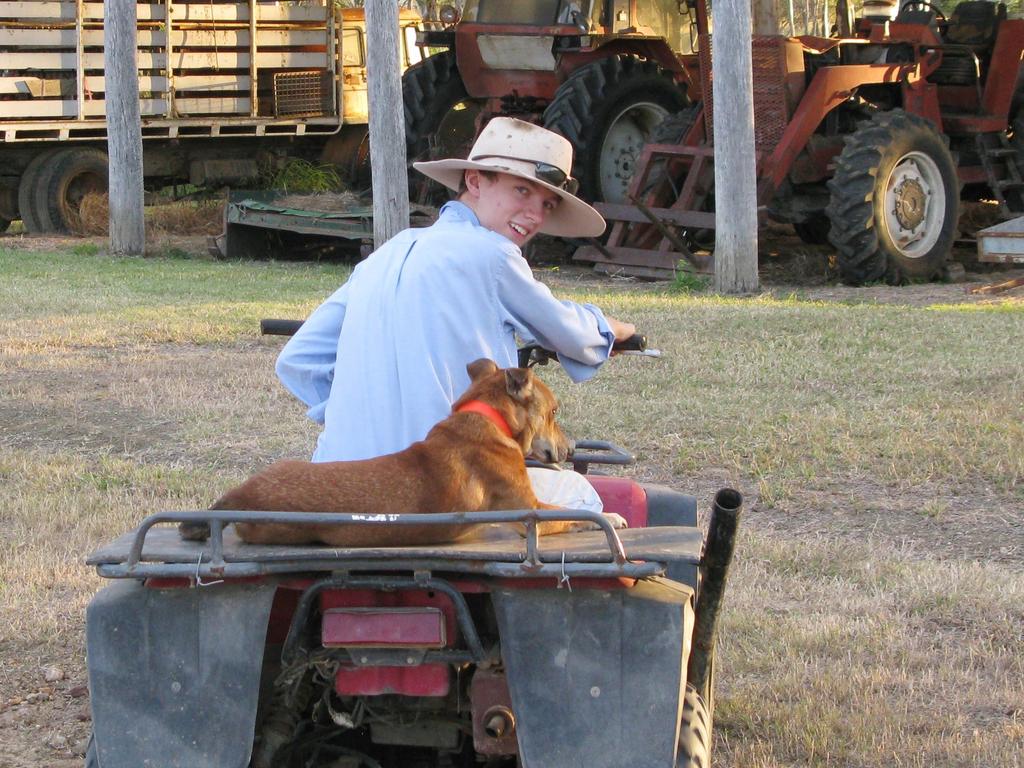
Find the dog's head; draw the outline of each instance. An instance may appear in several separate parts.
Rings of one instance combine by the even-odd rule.
[[[527,368],[501,369],[492,361],[483,357],[466,366],[471,379],[470,387],[454,405],[452,410],[458,410],[459,406],[474,400],[482,401],[497,410],[504,418],[525,456],[547,463],[566,461],[571,451],[572,445],[554,419],[558,409],[558,400],[548,387]]]

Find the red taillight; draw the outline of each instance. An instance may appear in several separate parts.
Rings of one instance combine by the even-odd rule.
[[[368,608],[334,608],[324,611],[322,621],[322,645],[326,647],[367,647],[390,648],[412,647],[419,648],[441,648],[446,646],[445,616],[440,609],[428,607]]]

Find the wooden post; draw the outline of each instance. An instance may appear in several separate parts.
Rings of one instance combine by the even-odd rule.
[[[779,31],[778,16],[774,0],[751,0],[752,5],[751,9],[753,20],[753,34],[758,35],[776,35]]]
[[[139,98],[136,35],[137,19],[136,0],[104,0],[104,43],[105,105],[107,120],[109,171],[109,212],[110,252],[122,255],[140,255],[144,253],[145,239],[143,212],[144,194],[141,125]]]
[[[393,0],[366,0],[367,65],[370,152],[373,198],[374,248],[379,247],[388,239],[409,226],[409,204],[404,117],[399,58],[399,31],[398,4]]]
[[[714,74],[715,200],[716,215],[715,262],[715,289],[723,293],[749,293],[758,289],[756,166],[752,92],[751,17],[749,0],[717,0],[713,6],[714,38],[712,70]]]

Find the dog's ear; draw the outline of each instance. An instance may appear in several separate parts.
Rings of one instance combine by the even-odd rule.
[[[492,360],[488,360],[485,356],[478,359],[466,366],[466,373],[469,373],[469,381],[475,381],[485,376],[489,376],[493,373],[498,370],[498,364]]]
[[[529,368],[510,368],[504,370],[507,392],[513,399],[519,402],[525,402],[533,393],[534,374]]]

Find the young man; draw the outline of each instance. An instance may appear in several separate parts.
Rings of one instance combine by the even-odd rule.
[[[283,349],[276,366],[282,383],[309,407],[308,417],[324,425],[312,460],[316,462],[365,459],[398,451],[425,437],[430,428],[450,414],[451,405],[469,385],[466,364],[485,356],[504,368],[517,366],[516,337],[556,351],[564,369],[575,382],[591,378],[610,353],[612,342],[635,334],[634,326],[605,316],[596,306],[556,300],[547,287],[535,279],[520,249],[539,233],[580,237],[601,235],[606,225],[600,214],[573,194],[571,143],[536,125],[509,118],[494,118],[479,136],[467,158],[414,163],[416,170],[458,192],[458,199],[443,206],[435,225],[400,232],[356,267],[349,280],[313,313]],[[597,508],[596,494],[546,495],[538,487],[538,496],[549,503]]]

